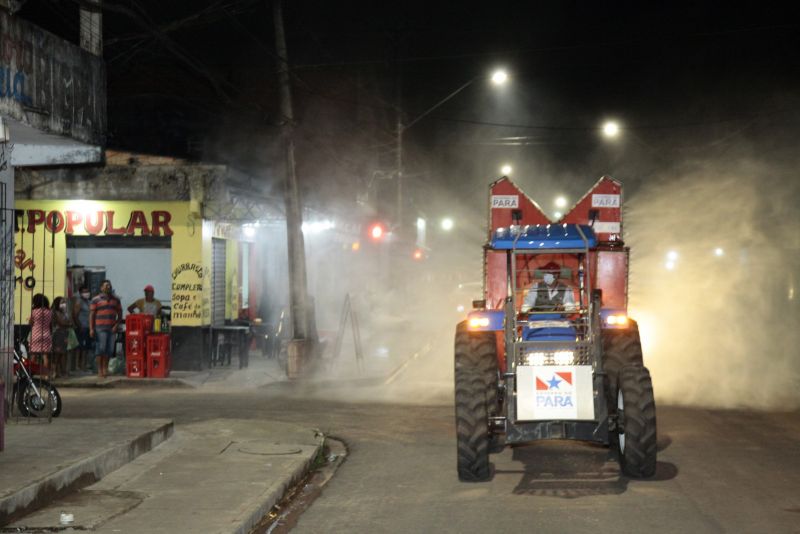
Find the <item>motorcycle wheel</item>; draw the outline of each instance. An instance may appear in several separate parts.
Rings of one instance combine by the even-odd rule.
[[[56,417],[60,415],[62,406],[60,395],[56,387],[47,381],[39,378],[33,378],[31,383],[26,380],[22,386],[17,392],[17,404],[22,416],[29,417]],[[47,410],[48,406],[50,410],[48,414]],[[35,395],[38,390],[39,396]]]

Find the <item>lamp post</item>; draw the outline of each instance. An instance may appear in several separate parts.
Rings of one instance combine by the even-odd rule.
[[[508,82],[508,75],[505,70],[499,69],[493,72],[488,76],[484,74],[475,77],[466,82],[450,93],[428,109],[406,124],[403,123],[402,112],[402,106],[398,105],[397,110],[396,135],[397,141],[396,156],[397,193],[396,225],[402,228],[403,212],[403,144],[405,132],[424,118],[473,84],[477,81],[487,79],[491,80],[492,84],[499,86]]]

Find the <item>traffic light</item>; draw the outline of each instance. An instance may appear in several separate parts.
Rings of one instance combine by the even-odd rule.
[[[368,228],[368,235],[372,241],[376,242],[380,242],[385,240],[388,234],[388,230],[386,224],[380,221],[377,221],[370,224]]]
[[[417,261],[422,261],[425,257],[424,251],[420,248],[415,248],[412,254],[412,258]]]

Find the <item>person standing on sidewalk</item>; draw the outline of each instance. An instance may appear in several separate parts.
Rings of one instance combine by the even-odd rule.
[[[42,365],[49,374],[50,358],[50,354],[52,351],[52,315],[49,300],[43,293],[37,293],[32,298],[32,309],[29,324],[31,326],[30,339],[28,350],[34,361]]]
[[[116,333],[122,318],[122,310],[120,301],[113,293],[110,280],[104,280],[100,287],[100,294],[93,298],[90,305],[89,326],[91,336],[95,338],[95,355],[99,378],[105,378],[107,374],[109,358],[113,355],[116,341]]]
[[[72,309],[72,316],[79,344],[78,349],[76,366],[79,371],[94,369],[94,360],[92,352],[92,340],[89,333],[90,297],[90,293],[87,285],[82,285],[79,290],[79,295],[74,298]]]
[[[137,309],[139,313],[152,315],[155,317],[160,317],[162,305],[160,301],[154,298],[154,287],[149,284],[144,287],[144,298],[140,298],[130,305],[127,309],[129,313],[134,313]]]
[[[68,376],[68,368],[67,353],[69,349],[69,334],[72,329],[72,320],[67,308],[67,302],[63,297],[59,296],[54,299],[52,307],[52,326],[53,324],[52,339],[53,365],[56,378]]]

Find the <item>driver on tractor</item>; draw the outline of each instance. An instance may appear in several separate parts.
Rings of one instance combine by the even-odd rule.
[[[543,281],[533,285],[525,296],[521,309],[522,314],[531,311],[543,312],[552,311],[575,311],[576,307],[572,288],[559,281],[559,276],[562,268],[556,263],[551,261],[540,269],[543,273]]]

